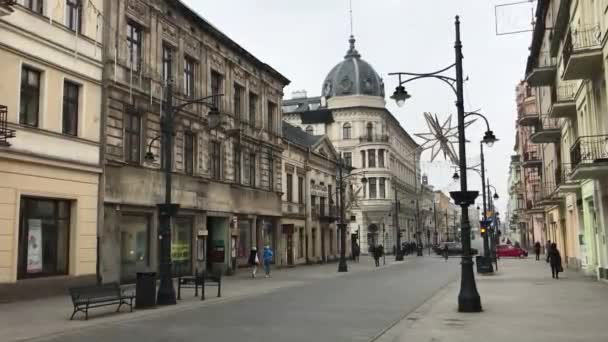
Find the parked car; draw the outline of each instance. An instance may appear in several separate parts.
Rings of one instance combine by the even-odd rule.
[[[434,252],[438,255],[443,255],[444,246],[447,245],[448,247],[448,255],[460,255],[463,253],[462,244],[458,242],[445,242],[433,247]],[[478,250],[472,247],[471,248],[471,255],[475,255],[478,254]]]
[[[526,257],[528,256],[528,252],[522,248],[516,247],[512,245],[500,245],[496,246],[496,253],[498,257],[520,257],[518,258]]]

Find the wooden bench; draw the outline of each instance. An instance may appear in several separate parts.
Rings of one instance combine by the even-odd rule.
[[[107,284],[69,288],[71,299],[74,306],[74,310],[70,318],[71,321],[77,312],[83,312],[85,315],[85,320],[88,320],[88,312],[90,308],[114,305],[118,305],[116,312],[119,312],[122,305],[129,305],[131,313],[133,310],[133,303],[134,295],[127,295],[123,294],[118,283],[109,283]]]
[[[196,271],[194,276],[186,276],[178,277],[178,288],[177,299],[181,301],[181,288],[195,288],[195,297],[198,296],[198,287],[201,286],[201,300],[205,300],[205,286],[216,286],[218,290],[217,297],[221,297],[221,273],[211,273],[205,271],[201,273],[197,272]]]

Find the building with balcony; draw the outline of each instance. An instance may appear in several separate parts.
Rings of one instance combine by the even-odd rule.
[[[163,171],[165,164],[161,151],[161,116],[165,110],[169,81],[173,84],[173,105],[180,105],[184,100],[215,96],[209,103],[218,110],[221,124],[215,126],[208,118],[209,107],[200,104],[190,105],[175,113],[172,193],[174,201],[180,206],[172,225],[172,248],[173,270],[175,274],[191,274],[196,269],[218,269],[229,273],[246,264],[252,246],[256,246],[260,251],[265,244],[276,250],[275,261],[283,259],[282,248],[277,248],[282,234],[279,223],[283,213],[281,195],[283,189],[280,169],[283,144],[280,111],[284,88],[289,82],[284,76],[257,58],[180,1],[104,1],[107,14],[115,25],[104,25],[106,41],[104,56],[112,56],[112,61],[105,64],[105,80],[103,133],[104,188],[104,213],[100,239],[103,282],[133,280],[137,271],[157,271],[159,258],[157,238],[159,222],[157,204],[162,203],[165,195]]]
[[[66,287],[83,282],[95,281],[98,257],[97,247],[98,199],[102,168],[100,160],[100,135],[102,80],[102,54],[103,38],[96,33],[97,15],[103,15],[103,0],[91,0],[86,8],[71,6],[64,1],[0,1],[0,73],[3,77],[0,86],[0,225],[0,300],[15,298],[63,293]],[[83,21],[73,19],[85,16],[94,19]]]
[[[390,111],[386,110],[384,83],[372,66],[363,60],[355,45],[355,39],[351,36],[350,46],[343,60],[330,71],[322,85],[322,97],[307,97],[305,92],[297,92],[292,99],[283,101],[284,120],[312,135],[327,135],[344,161],[354,167],[353,178],[360,179],[364,177],[369,181],[357,192],[357,205],[350,208],[348,216],[350,233],[360,236],[361,252],[366,253],[370,246],[385,241],[386,245],[385,251],[391,252],[396,241],[397,224],[403,238],[413,239],[415,220],[415,211],[411,203],[416,197],[421,185],[419,167],[420,154],[417,144],[400,124]],[[391,214],[394,210],[396,202],[400,202],[397,222]],[[356,182],[355,187],[361,187],[360,182]],[[383,227],[386,233],[383,237],[381,233]]]
[[[539,112],[547,114],[547,118],[558,120],[559,136],[555,128],[545,129],[548,125],[541,126],[542,131],[534,137],[536,142],[542,144],[543,171],[542,176],[543,185],[542,195],[545,206],[545,238],[557,242],[569,267],[582,268],[589,274],[604,280],[608,278],[608,249],[605,244],[608,215],[608,183],[605,177],[608,171],[608,156],[606,147],[608,140],[607,90],[604,61],[608,51],[606,45],[608,22],[603,14],[608,8],[604,2],[590,1],[538,1],[536,18],[529,60],[537,59],[548,52],[556,61],[557,72],[550,82],[535,83],[536,91],[539,95]],[[530,66],[527,70],[527,77],[532,77],[535,72]]]
[[[282,185],[283,189],[282,201],[283,205],[281,223],[281,237],[277,246],[282,258],[276,262],[281,265],[293,266],[297,264],[322,262],[337,259],[340,249],[340,232],[337,228],[339,194],[336,184],[336,179],[338,155],[327,136],[321,135],[313,136],[283,121]],[[347,253],[350,253],[350,236],[347,236]]]

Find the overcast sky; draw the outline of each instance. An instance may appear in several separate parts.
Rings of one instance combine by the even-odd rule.
[[[515,100],[515,85],[523,78],[531,32],[502,36],[496,36],[495,5],[511,2],[507,0],[353,0],[354,18],[354,32],[361,57],[369,62],[385,80],[388,107],[410,134],[427,132],[422,112],[434,112],[442,119],[455,112],[454,96],[450,88],[435,80],[420,80],[406,87],[413,97],[400,109],[388,98],[396,86],[396,79],[386,75],[394,71],[429,72],[454,63],[454,16],[459,13],[461,20],[465,74],[470,78],[465,87],[465,110],[480,110],[487,116],[499,142],[485,153],[490,180],[497,188],[502,199],[497,202],[502,211],[506,208],[508,167],[514,144],[516,111]],[[291,80],[291,85],[285,89],[286,98],[291,97],[291,91],[305,89],[311,97],[320,95],[322,83],[330,69],[342,60],[348,46],[347,40],[350,32],[347,0],[185,0],[202,16],[260,59],[269,64]],[[442,157],[429,164],[430,153],[425,153],[422,167],[436,188],[445,191],[455,190],[459,187],[451,180],[453,169]],[[498,14],[500,31],[530,28],[532,3],[506,9]],[[467,138],[473,142],[467,147],[468,159],[479,160],[479,142],[485,130],[484,124],[478,121],[467,130]],[[469,189],[480,190],[480,177],[475,173],[469,173]]]

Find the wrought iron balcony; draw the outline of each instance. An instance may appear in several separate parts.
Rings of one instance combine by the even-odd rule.
[[[7,140],[16,136],[16,132],[8,127],[8,110],[6,106],[0,104],[0,146],[8,147],[11,144]]]
[[[558,189],[556,180],[545,180],[541,186],[541,200],[542,204],[549,205],[556,204],[560,203],[562,199],[559,195],[557,191]]]
[[[602,65],[602,51],[601,47],[602,39],[601,29],[599,24],[585,26],[571,27],[567,34],[563,49],[563,57],[564,69],[562,77],[565,80],[589,79],[601,71]]]
[[[546,86],[550,85],[554,82],[557,70],[557,59],[550,54],[548,50],[544,52],[540,52],[539,55],[529,61],[529,72],[526,78],[527,83],[531,86]]]
[[[543,115],[540,119],[537,124],[535,131],[530,137],[530,140],[534,143],[538,144],[543,143],[559,143],[561,136],[561,129],[559,119],[552,118],[547,115]]]
[[[518,124],[521,126],[535,126],[539,120],[539,116],[538,113],[534,113],[524,112],[519,114],[518,120]]]
[[[576,109],[575,97],[579,86],[578,82],[574,81],[564,81],[556,87],[552,87],[552,104],[549,115],[553,118],[561,118],[576,119],[577,114]]]
[[[388,143],[389,141],[389,137],[387,134],[373,135],[366,135],[359,136],[359,140],[361,143],[366,142],[373,142]]]
[[[564,163],[561,168],[555,170],[555,178],[557,185],[557,190],[560,194],[573,193],[580,193],[581,189],[581,184],[579,180],[572,179],[572,164],[568,163]]]
[[[305,205],[301,203],[295,203],[283,201],[282,208],[283,213],[287,216],[299,216],[303,217],[306,215],[305,210]]]
[[[536,167],[537,168],[541,166],[543,161],[539,158],[537,153],[533,152],[525,152],[524,155],[522,166],[526,168]]]
[[[577,139],[570,150],[570,158],[572,165],[572,179],[576,180],[585,179],[593,179],[605,176],[608,171],[608,135],[596,135],[594,136],[584,136]]]

